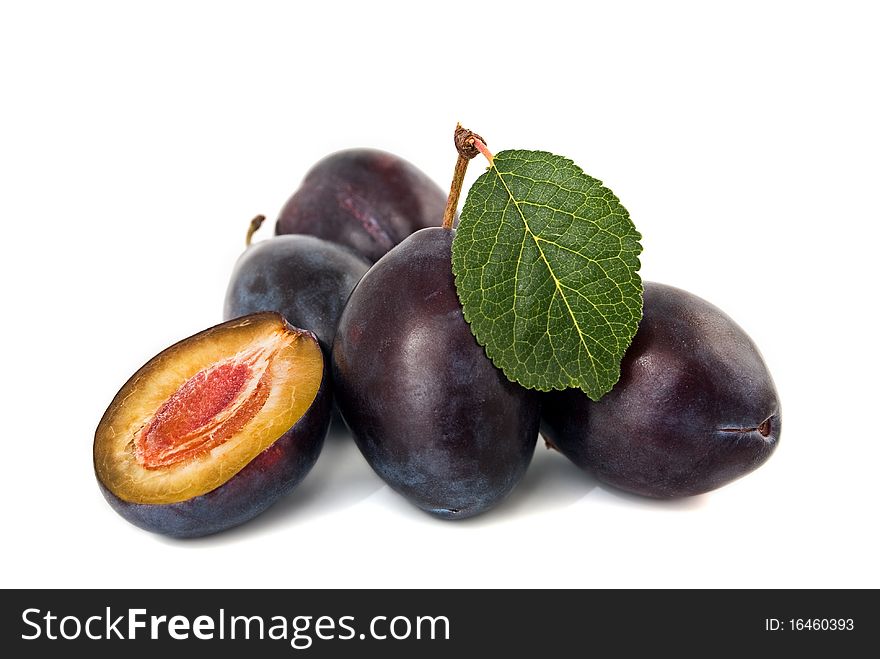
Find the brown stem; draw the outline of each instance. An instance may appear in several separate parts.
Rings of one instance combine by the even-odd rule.
[[[250,246],[254,234],[260,227],[266,218],[264,215],[258,215],[251,220],[246,237],[246,246]]]
[[[454,141],[458,154],[446,207],[443,216],[443,228],[449,230],[453,228],[456,213],[469,160],[475,157],[480,151],[476,144],[477,140],[485,148],[481,137],[457,124],[454,134]]]
[[[454,174],[444,213],[442,227],[447,230],[452,229],[465,176],[469,160],[459,154],[455,164]]]

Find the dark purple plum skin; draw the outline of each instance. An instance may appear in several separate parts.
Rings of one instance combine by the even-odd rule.
[[[341,318],[333,350],[333,378],[337,403],[359,447],[371,466],[391,487],[422,509],[442,518],[466,518],[484,511],[499,503],[521,479],[533,455],[539,424],[538,395],[510,381],[490,361],[464,321],[451,270],[451,244],[454,231],[431,227],[413,234],[376,263],[354,290]]]
[[[744,330],[714,305],[683,290],[647,281],[644,286],[644,315],[634,340],[623,358],[619,383],[597,403],[577,389],[543,395],[542,431],[552,444],[579,466],[592,471],[601,481],[636,494],[659,498],[682,497],[704,493],[724,485],[756,469],[768,459],[778,444],[781,427],[780,406],[776,388],[760,352]]]
[[[329,354],[342,310],[352,290],[371,265],[366,260],[346,249],[328,241],[305,235],[284,235],[250,245],[240,257],[235,265],[225,297],[224,320],[262,311],[277,311],[292,325],[315,333],[325,354]]]
[[[312,167],[299,187],[283,208],[276,224],[276,234],[309,234],[347,246],[373,263],[410,234],[420,229],[440,225],[446,203],[447,194],[414,165],[395,155],[374,149],[351,149],[329,155]]]
[[[214,534],[242,524],[256,517],[277,501],[291,492],[305,477],[318,459],[329,428],[332,398],[327,383],[327,369],[314,401],[298,422],[224,484],[205,494],[179,502],[167,504],[141,504],[126,501],[116,496],[98,479],[100,490],[113,509],[129,522],[145,530],[176,538],[196,538]]]

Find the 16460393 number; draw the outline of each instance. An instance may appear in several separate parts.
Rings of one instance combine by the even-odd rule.
[[[854,629],[854,620],[851,618],[834,618],[828,619],[824,618],[802,619],[791,618],[789,622],[791,630],[798,631],[810,630],[811,631],[850,631]]]

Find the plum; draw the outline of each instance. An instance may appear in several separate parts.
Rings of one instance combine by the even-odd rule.
[[[309,234],[347,246],[374,263],[393,247],[416,230],[438,225],[446,204],[447,195],[421,171],[404,159],[386,152],[370,149],[351,149],[329,155],[312,167],[297,190],[283,208],[276,224],[276,234]]]
[[[623,359],[619,383],[597,403],[577,389],[543,395],[542,430],[549,442],[578,465],[593,472],[600,480],[629,492],[657,498],[681,497],[708,492],[753,471],[768,459],[778,444],[781,427],[780,405],[774,383],[755,344],[733,320],[707,301],[675,287],[646,282],[644,286],[644,315],[634,339]]]
[[[324,355],[313,333],[292,327],[277,313],[258,313],[224,323],[190,337],[166,349],[138,370],[116,395],[99,424],[94,439],[94,468],[102,493],[117,513],[141,528],[175,537],[195,537],[215,533],[242,523],[258,515],[300,482],[316,461],[329,426],[330,410]]]
[[[339,318],[345,303],[354,287],[370,267],[367,261],[339,245],[312,236],[302,235],[284,235],[250,245],[237,261],[225,297],[224,318],[229,319],[261,311],[278,311],[291,325],[313,331],[325,352],[329,355]]]
[[[333,348],[333,378],[337,403],[358,445],[373,469],[394,489],[422,509],[442,518],[465,518],[489,509],[503,499],[523,476],[534,451],[539,423],[538,394],[510,381],[490,361],[464,321],[451,270],[451,245],[454,231],[430,227],[414,233],[377,262],[355,288],[343,312]]]

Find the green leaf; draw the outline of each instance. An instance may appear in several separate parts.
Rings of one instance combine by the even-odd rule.
[[[495,154],[493,165],[473,183],[464,205],[452,249],[452,264],[458,295],[471,330],[494,364],[510,379],[526,387],[541,390],[579,388],[595,401],[611,389],[620,377],[620,362],[636,331],[642,314],[642,285],[638,273],[641,236],[614,194],[568,159],[542,151],[511,150]]]

